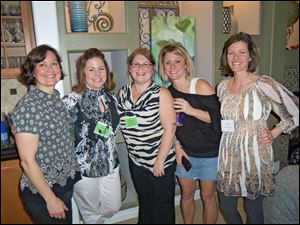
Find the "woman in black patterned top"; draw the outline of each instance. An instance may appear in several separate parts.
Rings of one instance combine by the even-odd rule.
[[[24,171],[20,184],[20,195],[26,209],[35,223],[42,224],[46,223],[55,224],[72,224],[72,209],[71,200],[73,192],[73,186],[76,181],[80,179],[79,167],[74,154],[74,144],[70,134],[69,115],[66,109],[60,99],[58,91],[55,90],[55,85],[63,76],[60,57],[55,49],[46,45],[41,45],[32,50],[27,57],[25,62],[22,68],[22,72],[18,79],[23,84],[30,88],[29,92],[19,101],[12,115],[15,136],[22,167]]]
[[[71,123],[74,129],[76,153],[77,159],[80,165],[82,180],[76,183],[74,190],[74,199],[78,207],[84,223],[89,224],[95,224],[104,223],[106,219],[110,218],[114,213],[118,211],[121,205],[121,190],[119,170],[119,162],[117,154],[117,146],[115,140],[119,127],[119,117],[117,111],[117,100],[113,93],[109,92],[115,87],[115,85],[110,75],[110,71],[104,55],[101,51],[95,48],[92,48],[85,51],[79,58],[76,63],[78,84],[73,87],[73,92],[65,96],[63,100],[71,115]]]
[[[138,223],[147,224],[175,224],[175,218],[174,199],[175,191],[175,181],[174,177],[175,161],[175,155],[173,145],[173,140],[175,132],[175,113],[172,104],[172,98],[168,90],[160,87],[151,81],[154,70],[155,61],[149,50],[144,48],[137,48],[128,58],[129,71],[133,82],[125,86],[119,91],[118,100],[118,108],[121,118],[121,127],[129,153],[129,165],[132,179],[138,195],[139,207],[139,214]]]

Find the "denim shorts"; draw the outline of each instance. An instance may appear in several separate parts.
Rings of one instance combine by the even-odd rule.
[[[196,180],[197,179],[203,180],[214,181],[217,179],[217,171],[218,157],[206,158],[198,158],[189,156],[189,158],[188,158],[192,165],[191,169],[187,172],[184,168],[185,167],[178,166],[176,167],[176,171],[175,173],[177,177],[182,178],[187,178]]]

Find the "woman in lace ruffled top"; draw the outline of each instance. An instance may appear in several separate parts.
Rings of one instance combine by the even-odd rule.
[[[250,35],[243,33],[239,33],[230,37],[226,42],[224,46],[221,61],[221,67],[223,74],[230,74],[233,76],[229,79],[223,80],[218,84],[217,93],[221,102],[222,126],[223,133],[221,138],[218,167],[218,178],[217,189],[219,193],[220,203],[220,209],[228,223],[242,223],[242,220],[237,210],[237,197],[245,197],[245,206],[248,216],[248,223],[263,223],[262,195],[266,197],[271,196],[274,191],[274,171],[272,142],[282,133],[289,133],[299,125],[299,99],[295,96],[282,85],[269,76],[264,75],[260,76],[253,73],[256,69],[259,58],[257,48]],[[274,128],[270,129],[267,126],[267,120],[272,110],[280,117],[280,121]]]

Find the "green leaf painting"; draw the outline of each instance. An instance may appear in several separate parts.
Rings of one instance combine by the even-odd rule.
[[[192,58],[194,57],[195,53],[195,17],[182,17],[172,16],[168,17],[154,16],[151,22],[151,51],[157,63],[158,61],[159,53],[162,47],[170,43],[176,43],[180,44],[186,48]],[[162,86],[166,86],[161,80],[157,74],[154,77],[154,81],[158,83],[158,84]]]

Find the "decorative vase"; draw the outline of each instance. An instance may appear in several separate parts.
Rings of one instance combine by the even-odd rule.
[[[232,5],[224,7],[223,8],[223,33],[226,34],[230,34],[237,33],[238,29],[238,22],[234,14],[234,6]]]
[[[71,28],[72,32],[88,32],[87,14],[86,9],[86,2],[84,1],[69,1],[69,9],[71,21]]]
[[[223,7],[223,34],[228,34],[230,33],[231,25],[231,17],[230,8],[228,7]]]

